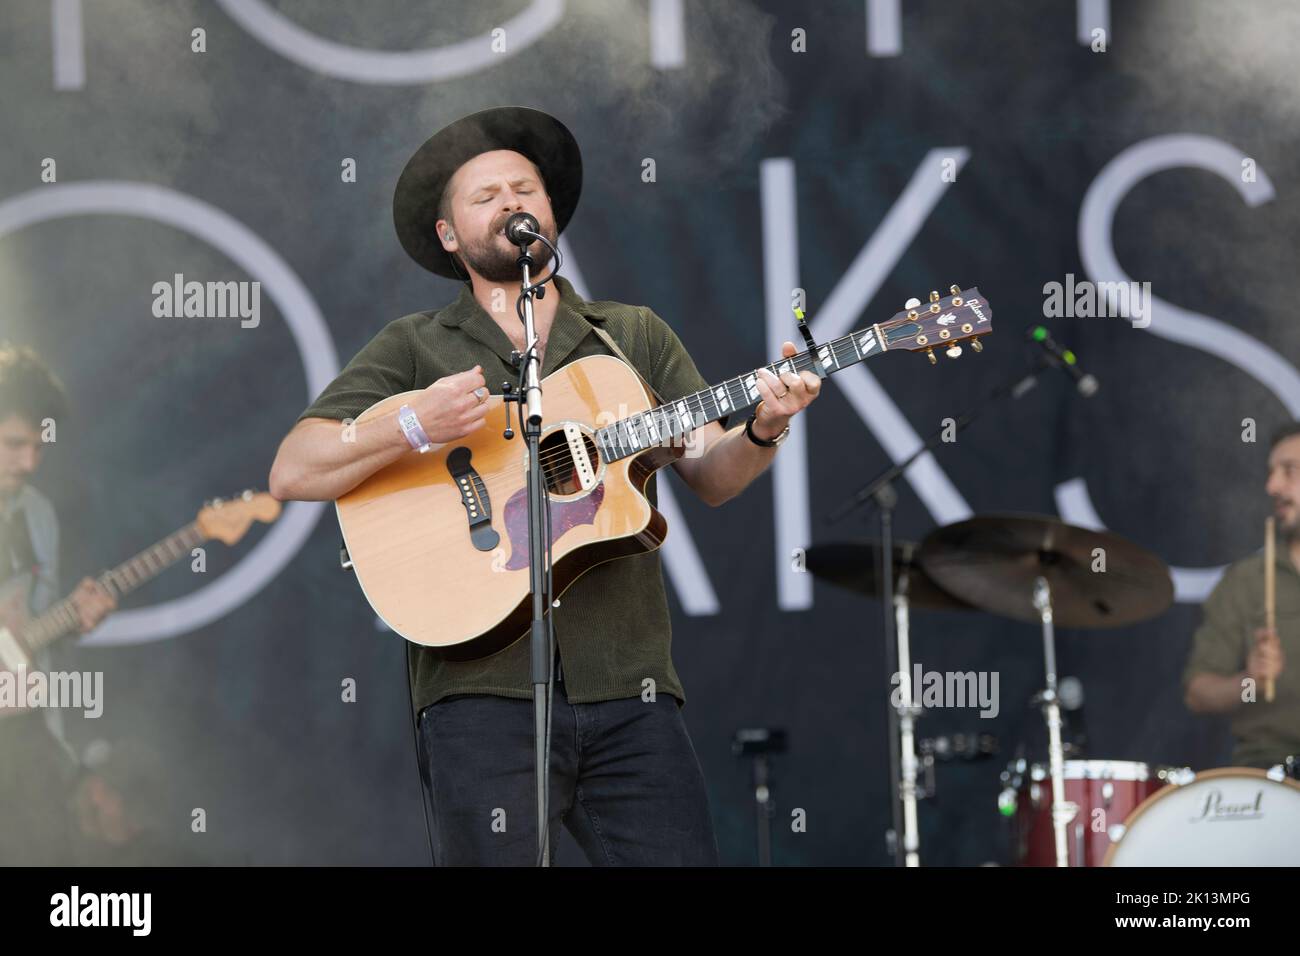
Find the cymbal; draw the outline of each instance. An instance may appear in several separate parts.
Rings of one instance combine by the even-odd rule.
[[[805,568],[815,576],[835,585],[869,597],[879,598],[879,541],[863,540],[834,542],[809,547],[805,554]],[[911,607],[947,610],[970,610],[971,606],[941,589],[915,561],[920,546],[914,542],[896,541],[893,545],[893,577],[896,590],[903,570],[908,572],[908,598]]]
[[[931,578],[949,593],[991,613],[1023,621],[1040,621],[1033,599],[1036,578],[1044,577],[1050,586],[1054,624],[1069,628],[1106,628],[1124,626],[1158,615],[1172,604],[1174,590],[1168,567],[1158,556],[1112,532],[1090,530],[1066,524],[1055,517],[1018,514],[997,514],[977,517],[934,530],[923,542],[919,562]],[[1092,568],[1103,557],[1104,570]]]

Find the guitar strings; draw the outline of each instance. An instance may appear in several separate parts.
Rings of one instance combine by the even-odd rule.
[[[601,453],[599,437],[603,434],[618,438],[619,426],[658,413],[674,426],[668,430],[667,436],[655,443],[648,429],[644,429],[644,436],[649,443],[643,448],[636,448],[633,453],[662,446],[669,441],[683,437],[695,428],[678,434],[675,427],[679,420],[673,410],[673,406],[685,404],[688,411],[709,414],[705,407],[705,396],[712,398],[721,418],[724,413],[717,404],[715,393],[721,387],[730,401],[734,381],[744,396],[749,397],[744,386],[744,376],[736,376],[719,384],[630,416],[595,430],[597,456]],[[542,453],[540,463],[548,488],[572,479],[571,472],[575,464],[571,451],[566,443],[556,449]],[[776,374],[788,362],[796,372],[815,370],[818,362],[813,350],[806,350],[779,362],[762,367]],[[865,357],[857,347],[855,337],[869,330],[862,329],[820,345],[816,349],[828,348],[837,366],[843,367],[838,351],[847,345],[852,346],[855,358],[853,364]],[[624,431],[641,438],[643,430],[636,428],[635,424],[626,424]],[[887,339],[889,321],[872,327]],[[741,407],[732,403],[731,411],[739,411],[752,406],[755,402]]]
[[[603,428],[597,429],[595,433],[608,432],[617,436],[617,425],[648,414],[671,408],[680,403],[686,403],[689,410],[708,414],[704,404],[704,394],[711,395],[716,388],[724,388],[730,397],[729,382],[738,381],[743,392],[743,376],[738,376],[717,385],[688,395],[676,400],[628,417]],[[541,460],[544,470],[548,467],[561,467],[572,462],[572,456],[566,444],[557,450],[543,453]],[[814,369],[817,362],[810,352],[805,351],[787,359],[798,371],[806,371]],[[778,365],[763,366],[774,373],[780,366]],[[674,431],[669,433],[668,439],[682,437]],[[678,420],[676,415],[669,413],[669,417],[675,424]],[[806,365],[800,362],[801,358],[807,360]],[[648,445],[648,449],[658,445]],[[597,446],[598,455],[600,450]]]

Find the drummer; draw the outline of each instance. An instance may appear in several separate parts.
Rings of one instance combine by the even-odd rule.
[[[1195,635],[1183,678],[1186,706],[1195,713],[1228,715],[1235,740],[1233,765],[1266,768],[1283,762],[1288,755],[1300,754],[1300,422],[1293,422],[1279,429],[1271,443],[1266,491],[1273,503],[1277,530],[1276,565],[1276,632],[1265,628],[1263,550],[1230,566],[1204,606],[1204,620]],[[1273,703],[1265,702],[1264,684],[1269,677],[1276,683]]]

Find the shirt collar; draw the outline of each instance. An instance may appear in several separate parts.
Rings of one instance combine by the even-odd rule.
[[[1293,560],[1291,553],[1291,543],[1288,537],[1278,532],[1276,537],[1275,546],[1274,562],[1276,566],[1292,574],[1300,576],[1300,569]],[[1261,548],[1261,557],[1263,552]]]
[[[8,520],[20,507],[25,510],[30,498],[31,484],[24,483],[17,492],[6,500],[0,500],[0,516]]]
[[[555,369],[592,330],[591,321],[604,322],[604,317],[576,292],[570,282],[561,275],[550,284],[560,295],[560,301],[548,336],[543,358],[543,376]],[[468,335],[490,348],[508,364],[513,347],[508,337],[495,320],[484,311],[475,298],[471,286],[466,284],[455,301],[437,314],[437,321],[446,327],[460,328]]]

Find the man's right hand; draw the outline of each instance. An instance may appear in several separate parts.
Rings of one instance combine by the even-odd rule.
[[[457,440],[481,427],[485,422],[488,409],[486,384],[480,365],[469,370],[439,379],[426,388],[411,404],[425,432],[431,441],[440,444]]]
[[[1280,642],[1275,631],[1260,627],[1255,633],[1255,643],[1247,657],[1246,674],[1258,683],[1279,677],[1284,668],[1285,658]]]
[[[378,470],[409,454],[411,449],[399,428],[395,410],[369,419],[353,428],[340,427],[340,420],[326,417],[308,417],[297,423],[281,443],[269,476],[269,490],[279,500],[329,501],[340,498]],[[476,368],[440,379],[405,401],[413,409],[430,441],[441,444],[455,441],[484,425],[491,404],[481,367]]]

